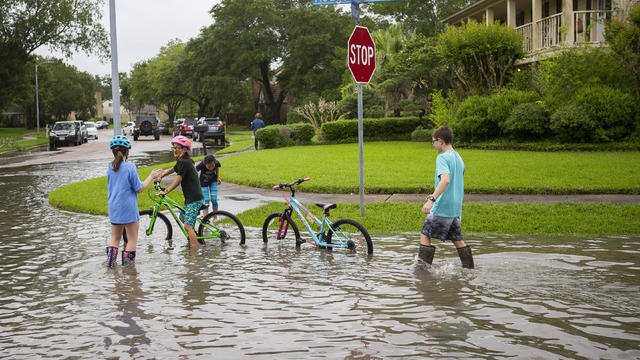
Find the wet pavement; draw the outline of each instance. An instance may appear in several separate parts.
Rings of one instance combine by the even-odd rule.
[[[466,234],[465,241],[473,248],[476,270],[463,270],[451,244],[438,243],[433,267],[427,269],[414,262],[419,239],[416,234],[373,234],[374,257],[362,257],[343,251],[328,251],[305,245],[298,249],[292,243],[262,242],[260,229],[247,227],[247,245],[210,243],[192,252],[180,233],[171,240],[138,243],[136,265],[106,270],[104,262],[110,227],[107,217],[73,213],[52,208],[46,199],[49,192],[63,185],[104,175],[111,153],[97,151],[88,159],[59,160],[27,165],[0,168],[0,355],[13,359],[51,358],[222,359],[382,359],[391,358],[414,359],[437,358],[640,359],[640,240],[639,236],[591,237],[524,237]],[[131,159],[139,167],[171,161],[168,145],[158,142],[161,152],[138,152],[146,143],[135,144]],[[278,191],[246,192],[244,188],[222,188],[226,206],[233,196],[237,202],[267,201],[269,196],[279,197]]]

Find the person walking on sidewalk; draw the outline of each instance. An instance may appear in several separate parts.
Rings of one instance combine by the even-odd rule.
[[[258,142],[256,134],[256,132],[260,129],[265,127],[265,123],[262,119],[262,117],[261,113],[255,113],[255,118],[251,123],[250,127],[253,131],[255,142],[254,141],[255,150],[259,149],[258,148]]]
[[[470,247],[462,240],[461,225],[461,216],[464,191],[464,178],[465,166],[462,159],[452,146],[453,138],[453,130],[446,126],[441,126],[432,133],[432,145],[439,154],[436,159],[435,186],[434,192],[426,197],[426,201],[422,208],[422,212],[427,215],[420,236],[419,259],[431,266],[435,252],[435,246],[431,245],[431,239],[435,238],[444,241],[452,241],[458,252],[463,268],[475,268]]]

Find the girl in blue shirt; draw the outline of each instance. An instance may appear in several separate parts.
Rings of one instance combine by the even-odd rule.
[[[139,215],[137,194],[145,190],[161,170],[156,169],[141,183],[135,164],[126,161],[132,145],[126,136],[115,135],[109,144],[115,158],[107,170],[108,200],[108,211],[111,224],[111,238],[106,249],[107,255],[107,266],[112,268],[117,260],[118,246],[124,230],[126,230],[128,243],[122,254],[122,266],[134,263],[135,258],[139,224]]]

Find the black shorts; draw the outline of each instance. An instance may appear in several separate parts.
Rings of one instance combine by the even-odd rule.
[[[461,221],[460,217],[451,218],[435,216],[432,214],[428,214],[426,218],[425,222],[421,231],[422,234],[430,238],[440,239],[442,241],[462,241],[461,225]]]

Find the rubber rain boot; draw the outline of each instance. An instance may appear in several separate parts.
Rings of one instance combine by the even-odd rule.
[[[106,264],[108,268],[113,268],[117,260],[118,247],[107,246],[106,248],[107,260]]]
[[[470,246],[467,245],[466,247],[458,248],[457,249],[462,265],[463,268],[468,268],[473,269],[474,267],[474,263]]]
[[[428,264],[431,265],[433,260],[436,248],[432,245],[426,245],[420,244],[418,257],[423,261]]]
[[[123,251],[122,254],[122,265],[124,266],[128,265],[136,263],[135,262],[136,251]]]

